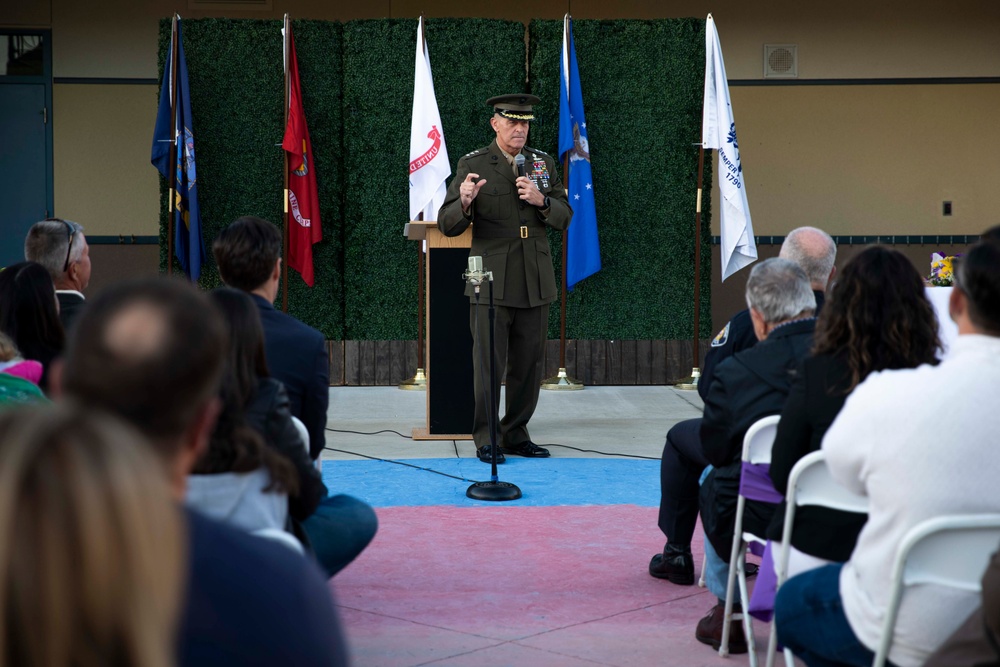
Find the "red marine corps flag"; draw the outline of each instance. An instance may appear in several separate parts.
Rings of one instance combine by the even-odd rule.
[[[288,102],[286,128],[282,146],[287,153],[287,177],[286,226],[288,237],[288,264],[300,273],[305,283],[311,287],[314,283],[312,245],[322,240],[322,236],[315,166],[302,100],[296,56],[290,21],[286,17],[285,38],[285,67]]]

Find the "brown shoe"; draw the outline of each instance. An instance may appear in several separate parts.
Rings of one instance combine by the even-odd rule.
[[[718,650],[721,645],[725,608],[725,604],[716,604],[707,615],[698,622],[696,630],[696,638],[699,642],[709,645]],[[742,622],[734,619],[731,624],[729,643],[729,654],[744,654],[748,652],[747,644],[743,628]],[[733,614],[741,613],[741,605],[734,605]]]

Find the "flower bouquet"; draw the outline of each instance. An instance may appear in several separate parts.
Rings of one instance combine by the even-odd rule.
[[[954,269],[953,264],[955,259],[962,255],[946,256],[940,253],[931,253],[931,270],[930,274],[926,279],[927,284],[931,286],[952,286],[954,283]]]

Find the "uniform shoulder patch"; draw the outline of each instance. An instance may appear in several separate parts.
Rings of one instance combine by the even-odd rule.
[[[712,341],[711,347],[715,348],[724,346],[727,342],[730,330],[730,323],[727,323],[725,327],[718,333]]]
[[[545,156],[552,157],[547,153],[538,149],[527,146],[524,146],[523,150]]]
[[[485,153],[489,149],[485,148],[481,148],[466,154],[464,157],[470,157],[481,154]]]

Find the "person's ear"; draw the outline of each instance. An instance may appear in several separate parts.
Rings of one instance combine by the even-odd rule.
[[[276,261],[272,274],[271,279],[274,280],[279,280],[281,275],[282,258],[279,257]]]
[[[767,336],[767,326],[764,318],[759,311],[751,307],[749,310],[755,335],[759,341],[764,340]]]

